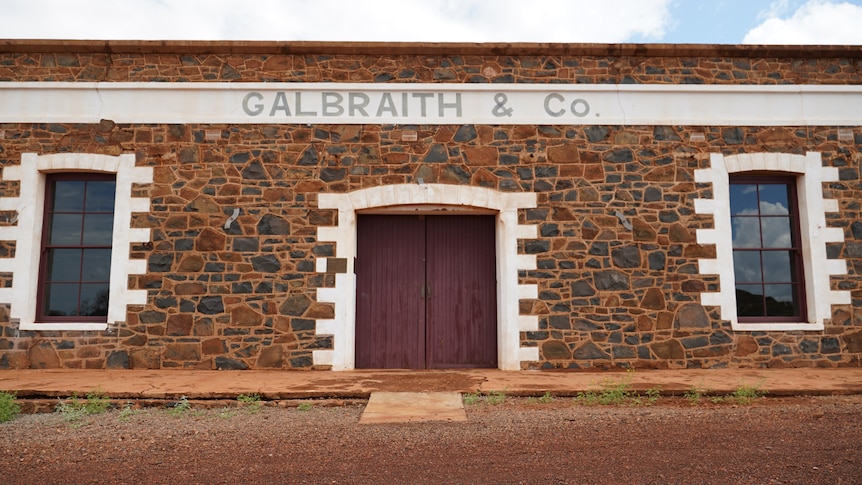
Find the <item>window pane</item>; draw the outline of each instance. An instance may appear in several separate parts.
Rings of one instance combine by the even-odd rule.
[[[109,286],[106,282],[105,284],[81,284],[81,297],[80,316],[103,316],[107,314]]]
[[[111,212],[114,210],[115,191],[115,185],[114,181],[88,181],[86,188],[86,211]]]
[[[767,315],[772,316],[796,316],[799,314],[798,305],[795,295],[795,285],[766,285],[766,295]]]
[[[113,218],[113,214],[87,214],[84,218],[84,226],[83,245],[101,245],[110,246],[112,241]]]
[[[761,264],[759,251],[733,251],[734,267],[734,273],[736,281],[740,283],[762,282]]]
[[[763,247],[768,248],[788,248],[792,246],[790,217],[765,217],[761,219],[761,224],[763,236]]]
[[[50,284],[46,285],[45,296],[45,316],[73,316],[77,314],[78,292],[78,284]]]
[[[81,231],[82,215],[78,214],[54,214],[50,228],[50,245],[81,245]]]
[[[731,215],[755,215],[758,213],[757,196],[757,186],[754,184],[730,184]]]
[[[79,280],[81,268],[81,250],[75,249],[54,249],[48,251],[46,255],[47,259],[47,265],[45,277],[47,281],[69,281],[76,282]]]
[[[53,211],[70,212],[79,212],[83,210],[85,181],[62,181],[55,181],[54,190],[54,196]]]
[[[793,281],[791,269],[791,251],[763,251],[763,265],[764,277],[763,281],[768,282],[775,282],[780,283],[785,282],[789,283]]]
[[[785,215],[789,214],[789,200],[788,193],[789,187],[785,184],[764,184],[759,186],[760,202],[760,209],[762,214],[771,215]]]
[[[733,248],[756,248],[761,247],[760,234],[760,219],[757,217],[732,217],[732,232]]]
[[[765,316],[763,305],[762,285],[736,285],[737,311],[738,316],[743,317],[754,317]]]
[[[107,282],[110,278],[110,269],[111,249],[85,249],[83,257],[84,263],[83,269],[81,277],[81,281],[95,282],[96,281]]]

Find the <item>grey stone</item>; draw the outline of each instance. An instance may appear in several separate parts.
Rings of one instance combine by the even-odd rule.
[[[304,313],[311,304],[310,298],[303,294],[299,294],[289,297],[279,308],[279,312],[284,315],[297,316],[303,315]]]
[[[745,137],[743,129],[739,128],[730,128],[722,130],[722,137],[725,142],[730,145],[736,145],[743,144]]]
[[[705,336],[699,336],[695,337],[686,338],[682,339],[682,344],[686,349],[699,348],[705,347],[709,345],[709,339]]]
[[[261,219],[257,226],[258,235],[286,235],[290,234],[290,226],[288,222],[281,217],[270,214],[266,214]]]
[[[298,165],[303,166],[316,166],[319,162],[319,158],[317,152],[312,146],[304,151],[298,162]]]
[[[590,142],[595,143],[602,141],[609,136],[609,129],[604,126],[591,126],[583,129],[587,137]]]
[[[654,129],[654,139],[658,141],[681,141],[681,139],[676,133],[672,127],[668,126],[656,126]]]
[[[772,356],[788,355],[792,353],[792,351],[789,346],[782,344],[774,344],[772,351]]]
[[[232,247],[233,251],[242,252],[257,252],[259,249],[259,238],[242,237],[238,237],[233,239]]]
[[[525,244],[525,254],[536,254],[546,252],[550,249],[550,245],[549,241],[545,240],[528,240]]]
[[[816,353],[818,350],[819,344],[817,340],[813,340],[803,339],[799,344],[799,348],[802,353]]]
[[[628,163],[634,161],[634,155],[631,149],[627,148],[620,148],[616,149],[610,150],[603,155],[603,160],[613,163]]]
[[[553,223],[547,223],[540,226],[540,233],[542,237],[554,237],[560,234],[558,225]]]
[[[269,254],[261,256],[254,257],[250,260],[255,271],[274,273],[281,270],[281,263],[275,255]]]
[[[346,177],[346,169],[342,168],[325,168],[321,170],[320,179],[325,182],[330,182],[342,180]]]
[[[596,292],[592,285],[588,281],[584,280],[580,280],[572,283],[571,286],[571,293],[573,297],[579,297],[592,296],[596,294]]]
[[[635,268],[640,267],[641,261],[640,250],[634,246],[624,246],[626,247],[617,248],[612,251],[612,259],[615,265],[622,268]]]
[[[242,170],[241,174],[244,179],[255,180],[264,180],[268,179],[268,175],[264,167],[260,161],[255,160],[250,163]]]
[[[610,359],[610,355],[605,352],[594,343],[592,342],[586,342],[574,350],[573,355],[574,358],[584,360]]]
[[[862,221],[856,221],[851,224],[851,229],[854,239],[861,240],[862,240]]]
[[[221,370],[245,370],[249,368],[248,365],[241,361],[221,356],[215,358],[215,363],[216,369]]]
[[[166,318],[165,314],[163,312],[149,311],[143,311],[138,314],[138,318],[141,323],[146,324],[161,323],[165,322]]]
[[[608,243],[604,242],[596,242],[591,245],[589,250],[589,254],[597,256],[607,256],[609,253],[609,248]]]
[[[568,347],[564,342],[557,340],[550,340],[543,343],[541,347],[544,358],[548,360],[562,360],[571,359],[572,354]]]
[[[630,282],[628,276],[616,270],[606,270],[595,273],[594,277],[595,287],[601,291],[618,291],[630,289]]]
[[[208,296],[206,297],[202,297],[200,301],[197,306],[197,311],[204,314],[215,314],[224,313],[224,308],[223,301],[221,296]]]
[[[694,303],[690,303],[682,306],[677,312],[674,324],[675,328],[710,328],[710,321],[702,305]]]
[[[148,259],[148,272],[167,272],[171,271],[173,260],[173,254],[159,253],[153,253]]]
[[[106,360],[106,369],[126,369],[130,368],[130,359],[128,353],[125,351],[112,351],[108,356]]]
[[[632,359],[636,357],[636,352],[633,348],[625,346],[620,346],[616,345],[612,347],[612,354],[615,359]]]
[[[548,324],[549,328],[556,329],[564,329],[566,330],[571,329],[570,319],[568,315],[551,315],[548,320]]]
[[[845,258],[862,258],[862,242],[852,242],[854,243],[847,242],[845,249]]]
[[[824,337],[821,341],[821,353],[826,354],[836,354],[841,352],[840,343],[838,339],[834,337]]]
[[[454,136],[454,141],[459,142],[468,142],[475,139],[477,137],[477,133],[474,125],[462,125],[458,130]]]
[[[446,149],[443,145],[439,144],[433,144],[425,156],[422,161],[426,163],[440,163],[448,161],[449,157]]]
[[[662,193],[660,188],[655,187],[647,187],[644,193],[644,202],[651,202],[660,201],[662,197]]]

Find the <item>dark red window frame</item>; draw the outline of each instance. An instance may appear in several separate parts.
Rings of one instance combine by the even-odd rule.
[[[56,173],[58,174],[47,174],[43,223],[41,238],[36,320],[40,323],[67,322],[107,323],[107,298],[99,304],[99,309],[84,315],[80,314],[82,309],[81,294],[82,288],[87,285],[102,285],[110,287],[110,251],[112,250],[111,239],[98,244],[86,244],[84,240],[86,215],[111,216],[112,221],[115,208],[112,201],[110,210],[88,210],[85,194],[81,209],[68,210],[64,207],[56,207],[56,183],[61,182],[114,182],[114,195],[116,188],[116,177],[110,174],[88,173]],[[81,255],[77,279],[48,280],[49,274],[49,265],[52,260],[52,253],[59,250],[81,250]],[[52,314],[47,311],[48,285],[62,283],[66,289],[77,284],[77,305],[75,314],[67,315]],[[81,238],[77,244],[51,242],[52,226],[56,215],[81,215]],[[107,274],[106,278],[91,280],[85,279],[85,272],[92,268],[87,268],[87,259],[84,255],[85,250],[109,250],[107,256],[107,268],[101,268],[102,272]],[[103,302],[104,308],[100,308]]]
[[[760,265],[759,272],[761,276],[759,281],[740,281],[739,275],[735,274],[735,290],[737,294],[737,315],[739,323],[791,323],[807,321],[807,307],[804,280],[804,264],[802,252],[797,191],[797,181],[796,177],[760,173],[735,175],[730,177],[731,195],[733,191],[733,185],[771,185],[787,187],[788,212],[786,216],[766,214],[760,212],[761,193],[758,188],[757,197],[758,215],[735,215],[731,212],[731,226],[735,224],[735,219],[743,217],[757,219],[759,226],[763,228],[762,220],[774,217],[789,217],[791,242],[790,246],[772,247],[764,247],[762,233],[761,242],[757,247],[733,247],[734,256],[738,252],[754,252],[759,254]],[[796,303],[795,314],[791,316],[777,315],[768,315],[769,305],[765,287],[770,284],[778,284],[785,285],[791,282],[793,297]],[[768,272],[764,263],[764,253],[773,252],[777,253],[786,251],[790,254],[789,269],[792,281],[770,281],[767,277]],[[738,289],[740,285],[744,286],[760,284],[764,290],[760,296],[764,316],[747,316],[740,313],[741,302]]]

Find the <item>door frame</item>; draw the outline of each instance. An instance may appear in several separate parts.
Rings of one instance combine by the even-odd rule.
[[[398,184],[367,188],[344,194],[318,194],[318,207],[322,209],[334,209],[338,211],[338,225],[318,227],[318,242],[335,242],[335,259],[346,260],[346,272],[335,273],[335,287],[317,289],[317,301],[334,304],[334,318],[316,320],[316,335],[332,335],[333,349],[313,350],[313,362],[315,366],[328,366],[333,370],[352,370],[355,366],[356,279],[353,266],[356,253],[357,213],[411,214],[495,214],[496,273],[497,281],[497,342],[498,368],[505,370],[520,370],[523,362],[538,362],[538,347],[520,347],[520,331],[538,331],[538,315],[519,315],[519,304],[521,299],[537,299],[538,293],[537,284],[518,284],[518,271],[536,269],[536,255],[518,254],[518,240],[537,238],[537,225],[518,224],[518,210],[537,207],[536,193],[506,193],[486,188],[439,184]],[[327,273],[330,268],[345,265],[328,263],[331,258],[317,258],[316,272]]]

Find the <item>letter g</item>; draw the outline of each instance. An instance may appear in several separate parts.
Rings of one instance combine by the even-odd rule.
[[[252,116],[258,116],[263,112],[264,108],[263,104],[257,103],[250,107],[248,102],[254,97],[257,101],[261,101],[264,97],[258,92],[249,92],[243,99],[242,106],[243,110],[247,115]]]

